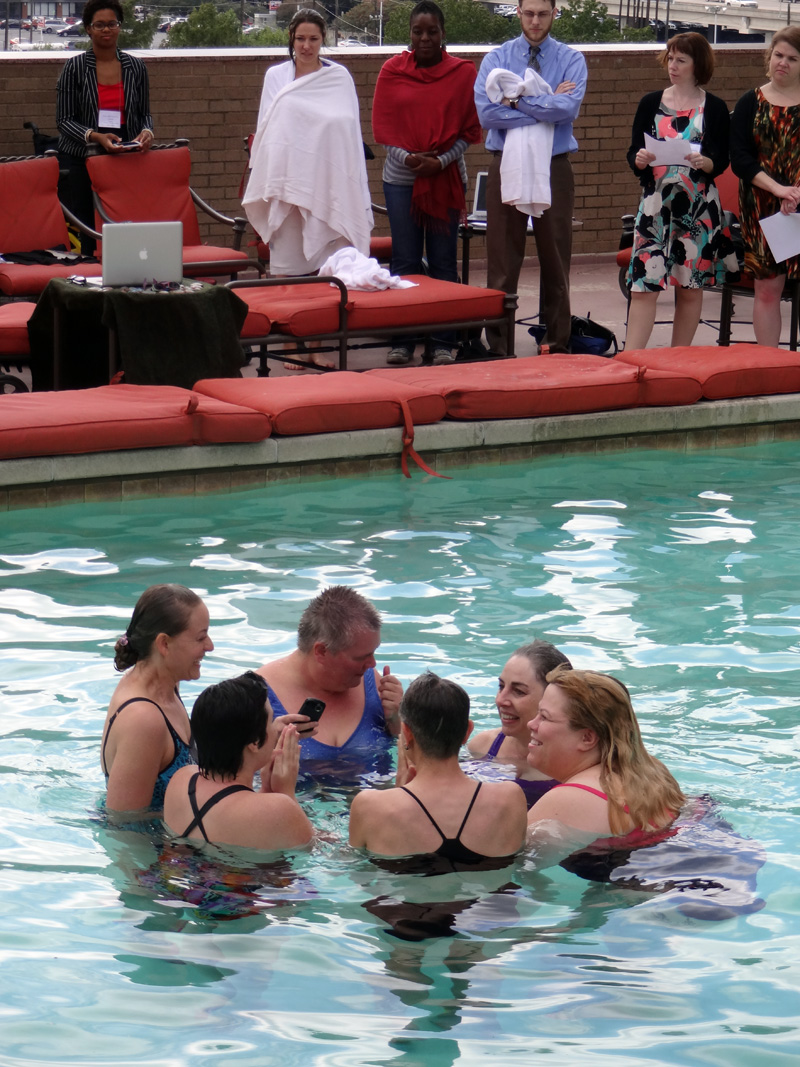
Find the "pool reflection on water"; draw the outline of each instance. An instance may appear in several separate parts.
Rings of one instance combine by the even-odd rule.
[[[0,535],[0,771],[4,812],[0,832],[0,1009],[3,1013],[0,1067],[22,1064],[364,1065],[439,1065],[546,1060],[551,1063],[773,1066],[797,1063],[798,913],[798,634],[800,630],[800,550],[796,536],[800,462],[792,444],[684,455],[640,453],[463,470],[449,482],[389,477],[279,486],[262,493],[6,513]],[[321,836],[313,850],[285,858],[204,854],[165,841],[160,828],[116,829],[103,819],[98,751],[105,706],[114,684],[112,649],[142,588],[159,581],[181,581],[201,593],[210,607],[215,651],[185,695],[190,703],[202,686],[290,651],[302,605],[327,583],[353,583],[385,616],[379,667],[388,662],[405,682],[428,666],[468,688],[478,728],[494,725],[493,687],[509,652],[535,635],[552,640],[579,666],[615,672],[630,686],[648,747],[672,769],[687,794],[711,794],[751,861],[722,873],[747,905],[718,922],[696,916],[680,893],[645,893],[636,886],[589,881],[526,855],[506,871],[435,878],[400,877],[380,870],[346,847],[347,790],[313,788],[304,800]]]

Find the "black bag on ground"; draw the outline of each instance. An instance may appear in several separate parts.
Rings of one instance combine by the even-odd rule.
[[[616,355],[619,349],[616,337],[612,331],[588,317],[572,316],[571,321],[572,326],[570,344],[572,354],[589,354],[601,356],[612,357]],[[529,327],[528,333],[536,339],[537,344],[541,345],[546,331],[544,325],[537,324]]]

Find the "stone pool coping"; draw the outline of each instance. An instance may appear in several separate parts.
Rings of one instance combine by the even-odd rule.
[[[80,502],[121,501],[144,497],[188,495],[262,488],[273,482],[396,472],[401,478],[402,429],[397,428],[291,437],[273,437],[258,443],[144,449],[6,460],[0,462],[0,511]],[[479,464],[532,460],[542,456],[606,454],[610,452],[653,448],[681,451],[735,447],[800,438],[800,393],[660,408],[640,408],[576,415],[522,419],[471,421],[449,420],[416,428],[415,448],[428,465],[438,471]],[[411,464],[412,479],[430,477]]]

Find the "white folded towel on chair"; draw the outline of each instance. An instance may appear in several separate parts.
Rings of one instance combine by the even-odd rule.
[[[413,287],[418,284],[391,274],[388,270],[380,266],[376,259],[368,257],[353,247],[345,247],[332,254],[319,269],[319,276],[334,276],[340,279],[348,289],[366,291],[384,290],[390,288],[399,289]]]
[[[513,205],[524,214],[539,217],[551,204],[550,173],[554,128],[551,123],[538,122],[534,124],[511,128],[507,130],[501,162],[501,195],[504,203]],[[504,99],[516,99],[531,95],[551,95],[554,91],[541,76],[530,67],[522,77],[504,68],[495,68],[487,77],[486,92],[490,102],[499,103]]]

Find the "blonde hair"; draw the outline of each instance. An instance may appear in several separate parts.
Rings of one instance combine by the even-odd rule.
[[[685,797],[671,773],[659,760],[649,754],[644,745],[628,691],[622,683],[609,675],[583,670],[571,670],[561,665],[547,675],[547,683],[557,685],[567,698],[569,724],[575,730],[590,729],[597,735],[600,755],[600,785],[608,797],[610,826],[613,833],[618,834],[625,832],[629,817],[640,830],[661,828],[674,818],[685,801]]]

